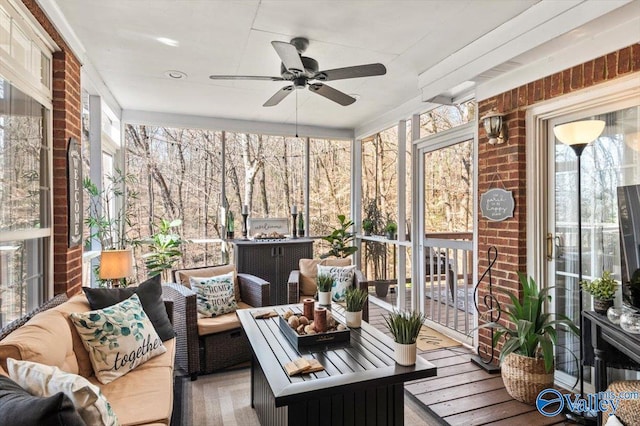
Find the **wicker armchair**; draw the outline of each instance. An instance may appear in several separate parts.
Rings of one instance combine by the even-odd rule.
[[[251,359],[251,350],[235,313],[226,314],[215,318],[198,318],[195,292],[189,287],[189,277],[194,276],[203,277],[219,275],[235,270],[234,265],[223,265],[221,266],[173,270],[174,283],[164,285],[164,296],[174,302],[174,325],[177,335],[176,361],[180,367],[190,375],[192,380],[196,380],[198,374],[207,374]],[[265,306],[269,305],[269,283],[257,277],[246,274],[236,274],[240,299],[238,309]]]
[[[306,298],[314,298],[317,289],[315,285],[317,266],[319,264],[334,266],[346,266],[350,265],[350,260],[344,259],[300,259],[299,264],[300,269],[291,271],[288,281],[288,303],[299,303]],[[368,292],[368,282],[360,270],[356,270],[354,276],[354,280],[352,285],[356,286]],[[363,308],[362,320],[368,321],[368,301]]]

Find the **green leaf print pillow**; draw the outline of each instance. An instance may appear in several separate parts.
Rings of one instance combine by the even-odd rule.
[[[233,273],[229,273],[208,278],[190,277],[190,284],[192,289],[196,292],[197,298],[197,309],[200,314],[207,317],[213,317],[236,311],[238,305],[235,297],[234,288]]]
[[[318,265],[318,275],[327,275],[331,276],[333,280],[332,289],[332,300],[336,302],[345,302],[345,297],[346,289],[352,285],[354,275],[356,266],[352,265],[343,267],[340,266]]]
[[[154,357],[164,353],[166,349],[142,307],[138,296],[135,294],[129,298],[112,306],[103,309],[79,313],[71,313],[70,317],[78,332],[85,348],[88,352],[96,377],[101,383],[106,384],[125,374]]]

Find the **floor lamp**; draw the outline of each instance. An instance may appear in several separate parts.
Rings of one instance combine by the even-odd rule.
[[[570,146],[574,151],[577,158],[577,184],[578,202],[577,206],[578,224],[578,280],[579,320],[580,326],[582,329],[583,303],[583,294],[581,286],[582,278],[582,229],[581,206],[581,155],[585,147],[591,142],[598,138],[604,129],[606,123],[601,120],[584,120],[558,125],[553,128],[554,134],[559,141]],[[571,412],[566,414],[568,418],[582,424],[595,424],[597,415],[593,416],[586,412]],[[583,362],[584,358],[582,330],[579,336],[580,354],[578,374],[581,398],[584,398],[584,391]]]

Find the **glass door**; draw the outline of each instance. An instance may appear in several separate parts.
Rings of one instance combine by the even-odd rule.
[[[419,194],[421,198],[419,205],[419,235],[424,236],[418,240],[419,265],[416,297],[418,308],[432,321],[444,327],[457,339],[471,343],[470,333],[473,328],[475,311],[473,301],[473,254],[474,194],[474,125],[458,128],[426,139],[418,145]]]
[[[630,103],[613,106],[614,110],[602,108],[548,121],[548,133],[550,160],[549,183],[549,235],[548,270],[549,282],[553,289],[552,309],[557,313],[566,315],[578,324],[580,320],[580,288],[578,280],[578,261],[582,262],[582,280],[592,280],[601,276],[604,271],[612,272],[615,279],[619,281],[621,272],[618,221],[617,186],[640,184],[640,106]],[[600,137],[586,147],[581,156],[581,170],[577,169],[576,155],[572,149],[555,139],[552,130],[555,125],[577,120],[592,119],[605,120],[606,126]],[[556,357],[556,379],[568,387],[575,385],[578,369],[576,358],[580,358],[580,347],[578,338],[560,330],[558,337],[559,342]],[[582,240],[578,242],[578,223],[577,210],[578,202],[581,202],[581,216]],[[582,310],[592,310],[591,297],[584,292]],[[585,384],[590,384],[591,371],[586,367],[584,373]],[[581,173],[581,195],[577,193],[578,173]],[[582,245],[582,259],[578,258],[578,246]],[[616,304],[620,304],[620,292],[618,291]]]

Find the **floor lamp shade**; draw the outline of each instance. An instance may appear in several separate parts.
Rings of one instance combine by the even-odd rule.
[[[605,122],[601,120],[585,120],[581,121],[577,121],[564,124],[558,125],[553,128],[554,133],[557,139],[561,142],[568,145],[586,145],[600,136],[605,126]]]
[[[133,275],[133,261],[132,252],[129,248],[122,250],[106,250],[101,252],[100,269],[100,279],[104,280],[125,278]]]

